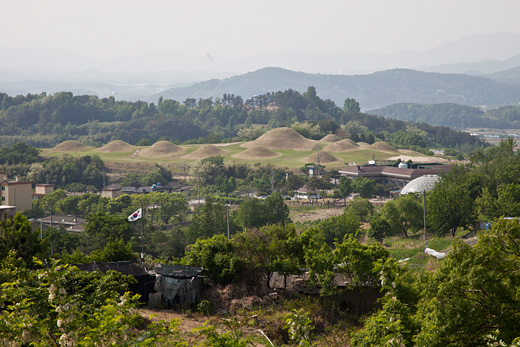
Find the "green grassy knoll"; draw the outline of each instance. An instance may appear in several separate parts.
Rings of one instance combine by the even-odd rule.
[[[137,146],[133,149],[128,151],[106,152],[100,152],[92,149],[77,151],[55,151],[48,149],[42,150],[41,156],[45,158],[60,156],[67,154],[75,156],[80,156],[96,154],[104,161],[128,163],[143,162],[170,164],[179,164],[195,162],[199,159],[186,157],[204,145],[180,145],[185,150],[178,155],[161,157],[139,155],[138,152],[148,147],[143,146]],[[274,149],[272,150],[282,155],[275,158],[237,158],[232,155],[246,151],[246,148],[241,147],[239,142],[235,144],[215,146],[225,151],[222,155],[226,163],[253,163],[271,164],[277,166],[293,168],[298,168],[309,162],[308,157],[316,153],[316,151],[299,151],[291,149]],[[392,153],[370,149],[362,149],[340,153],[329,153],[336,157],[339,161],[322,164],[328,168],[334,168],[343,167],[345,163],[351,163],[364,164],[374,156],[379,160],[383,160],[398,155],[398,153]],[[416,152],[415,156],[424,156]],[[405,155],[412,155],[408,151]]]

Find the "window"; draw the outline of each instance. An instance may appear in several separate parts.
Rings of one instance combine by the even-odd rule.
[[[5,186],[2,186],[1,189],[3,192],[5,190]]]
[[[1,200],[4,201],[5,201],[5,197],[2,197]]]

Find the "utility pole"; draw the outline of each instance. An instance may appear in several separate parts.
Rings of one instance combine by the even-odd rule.
[[[229,241],[230,238],[230,232],[229,217],[229,206],[227,206],[227,235]]]
[[[320,151],[319,153],[320,147],[318,146],[316,147],[317,151],[317,177],[320,178]]]
[[[200,199],[201,201],[200,196],[200,175],[198,178],[198,203],[200,206]]]
[[[139,258],[144,259],[144,212],[143,203],[141,203],[141,257]]]
[[[424,228],[424,237],[425,249],[427,248],[427,244],[426,229],[426,203],[425,194],[425,190],[423,190],[423,210]]]
[[[50,230],[51,246],[51,257],[53,254],[53,243],[52,226],[52,209],[50,212]]]
[[[187,184],[186,171],[187,167],[185,163],[183,165],[184,178],[185,188],[184,193],[185,191],[185,198],[187,201]]]

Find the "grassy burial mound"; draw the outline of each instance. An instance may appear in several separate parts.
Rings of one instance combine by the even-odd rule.
[[[135,147],[123,141],[119,140],[116,140],[111,142],[100,148],[94,150],[94,151],[99,152],[105,153],[120,152],[127,152],[132,151],[136,148]]]
[[[319,141],[331,143],[334,143],[340,141],[341,139],[340,137],[334,134],[329,134],[325,136]]]
[[[369,146],[372,148],[372,149],[380,151],[393,152],[397,152],[397,150],[386,142],[376,142]]]
[[[51,151],[62,152],[78,152],[85,151],[93,149],[92,148],[81,143],[77,141],[72,140],[68,140],[61,143],[51,149]]]
[[[341,160],[332,155],[326,152],[323,152],[323,151],[319,153],[320,159],[319,157],[320,164],[325,164],[339,161]],[[308,163],[308,162],[317,163],[317,159],[318,153],[316,152],[310,156],[302,159],[300,159],[300,161]]]
[[[360,149],[370,149],[372,148],[371,145],[365,142],[358,142],[357,145],[358,145]]]
[[[274,158],[282,155],[270,149],[263,147],[251,147],[242,152],[232,155],[232,157],[240,159],[267,159]]]
[[[332,144],[327,147],[327,151],[331,152],[336,153],[346,152],[360,149],[360,148],[357,143],[350,139],[345,139],[336,142]]]
[[[284,127],[269,131],[255,140],[241,145],[243,147],[249,148],[258,147],[264,147],[270,149],[290,149],[302,151],[312,150],[316,145],[316,141],[310,140],[304,137],[292,129]]]
[[[178,155],[182,154],[185,150],[179,146],[168,141],[158,141],[151,146],[147,148],[141,150],[138,155],[141,157],[155,158],[162,157],[178,156]]]
[[[223,155],[228,152],[226,151],[213,145],[204,145],[199,148],[193,152],[189,154],[182,157],[183,159],[196,160],[202,159],[215,156]]]

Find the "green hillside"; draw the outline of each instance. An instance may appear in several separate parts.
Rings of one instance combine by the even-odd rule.
[[[315,86],[321,98],[330,99],[337,103],[341,103],[348,97],[358,99],[363,109],[374,109],[397,103],[408,103],[412,102],[421,104],[454,103],[477,106],[485,105],[492,106],[500,106],[520,103],[520,86],[509,85],[486,78],[459,74],[447,74],[424,72],[405,69],[398,69],[378,72],[366,75],[333,75],[311,74],[286,70],[279,68],[266,68],[252,72],[221,80],[214,80],[197,83],[191,86],[170,89],[151,97],[148,101],[156,101],[161,94],[164,98],[172,98],[176,100],[183,100],[187,98],[198,98],[219,97],[226,92],[240,95],[246,99],[256,95],[279,90],[292,89],[303,93],[309,85]]]

